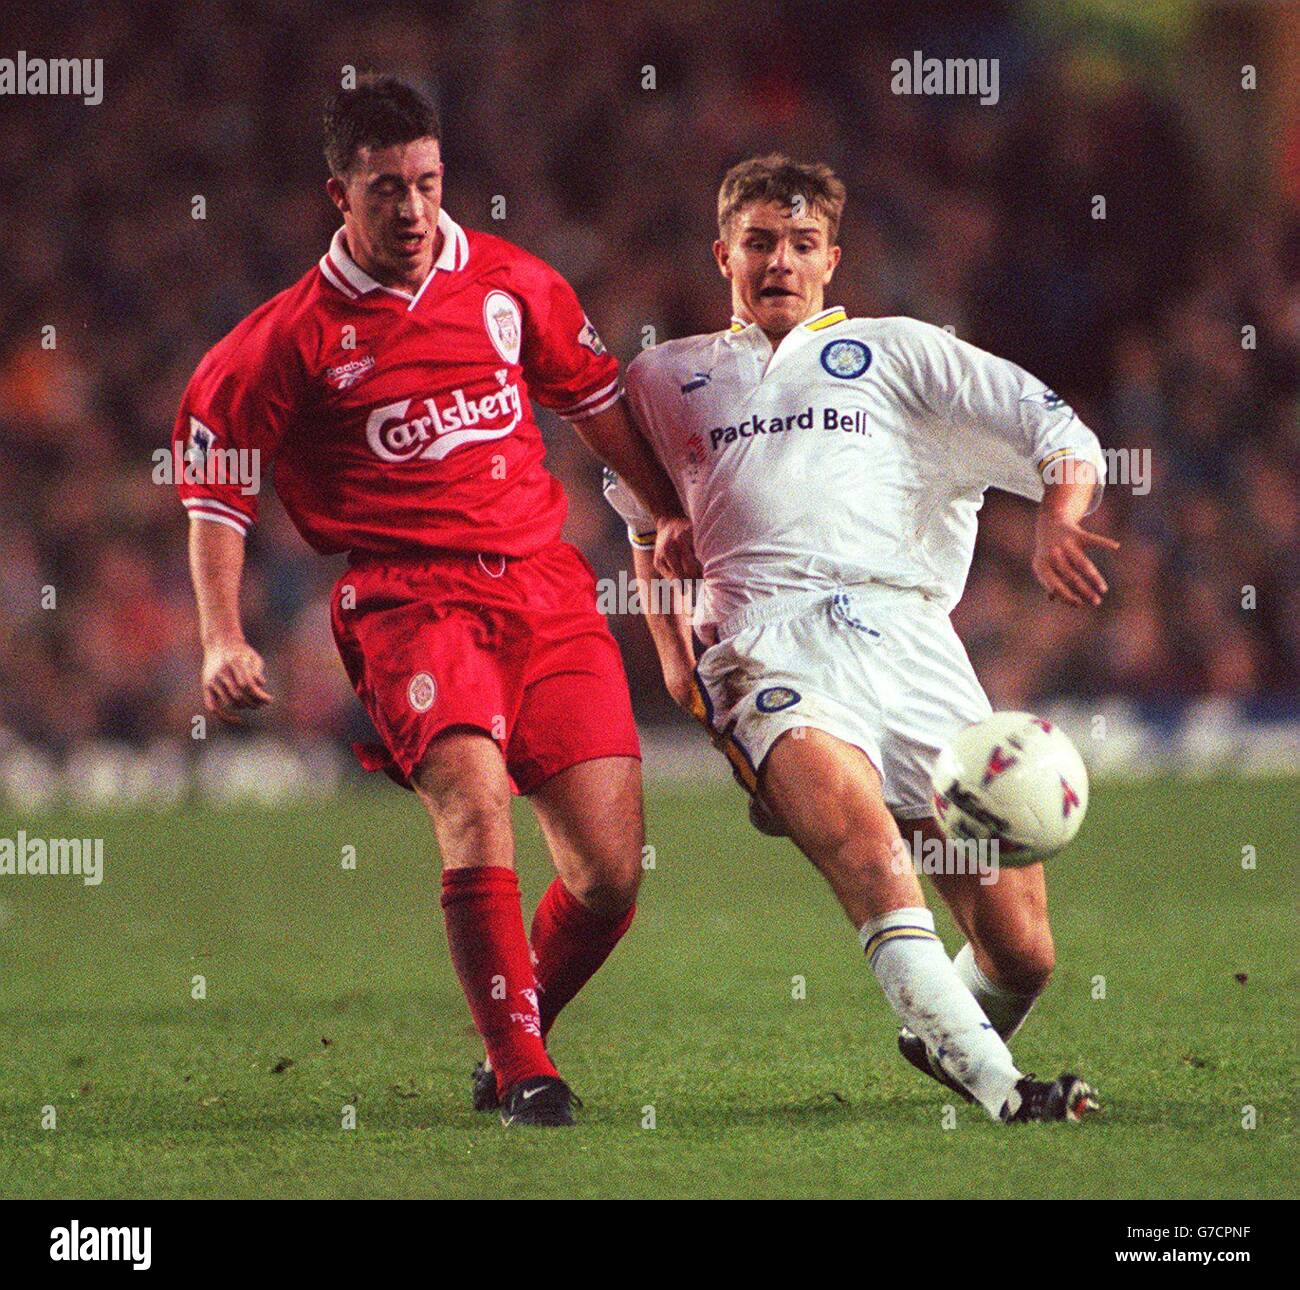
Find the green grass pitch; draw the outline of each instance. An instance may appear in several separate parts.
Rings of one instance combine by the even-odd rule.
[[[0,877],[0,1196],[532,1196],[1255,1197],[1293,1194],[1293,907],[1297,781],[1102,784],[1079,843],[1049,867],[1059,963],[1054,983],[1014,1046],[1021,1066],[1047,1076],[1073,1067],[1098,1084],[1106,1113],[1085,1126],[999,1127],[923,1079],[896,1056],[894,1022],[830,893],[788,843],[761,837],[746,824],[740,792],[730,787],[649,785],[649,839],[655,849],[634,931],[557,1025],[552,1044],[559,1067],[587,1102],[576,1132],[510,1131],[468,1109],[467,1074],[478,1050],[444,945],[430,834],[413,799],[390,788],[290,810],[0,818],[0,835],[103,836],[106,879],[96,890],[71,877]],[[528,915],[550,874],[537,827],[521,804],[518,832]],[[206,978],[206,1000],[191,998],[194,976]],[[344,1105],[356,1106],[356,1128],[342,1128]],[[1256,847],[1256,868],[1242,869],[1244,846]],[[340,863],[346,846],[356,847],[355,870]]]

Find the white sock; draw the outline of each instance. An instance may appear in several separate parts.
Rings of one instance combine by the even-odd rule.
[[[865,923],[858,934],[869,963],[893,1009],[912,1032],[922,1038],[947,1071],[983,1105],[993,1119],[998,1117],[1020,1075],[1006,1046],[958,974],[934,929],[933,914],[926,908],[902,908]]]
[[[1004,1042],[1009,1042],[1021,1026],[1039,997],[1038,993],[1024,994],[1014,992],[993,982],[978,966],[970,943],[966,943],[953,959],[953,963],[962,981],[968,988]]]

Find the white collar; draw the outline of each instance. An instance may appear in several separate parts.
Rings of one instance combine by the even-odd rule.
[[[788,333],[773,347],[764,332],[754,323],[749,323],[734,315],[724,339],[729,345],[747,344],[756,359],[762,357],[761,379],[769,373],[789,354],[803,345],[809,335],[836,325],[847,320],[847,312],[841,307],[828,307],[807,318]]]
[[[357,265],[347,249],[344,226],[336,230],[329,249],[319,262],[320,271],[332,285],[350,298],[356,298],[376,290],[385,291],[409,302],[408,309],[414,307],[437,272],[452,272],[464,268],[468,259],[468,241],[464,230],[442,208],[436,226],[443,236],[443,246],[427,277],[414,294],[382,285]]]
[[[847,314],[842,306],[828,307],[804,320],[793,330],[819,331],[847,319]],[[746,331],[757,324],[745,320],[733,313],[727,335],[733,335]]]

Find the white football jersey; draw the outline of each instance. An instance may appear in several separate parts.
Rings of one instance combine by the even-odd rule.
[[[634,414],[674,482],[694,528],[695,548],[704,570],[704,592],[696,612],[696,627],[717,626],[764,598],[873,582],[920,590],[949,610],[959,600],[969,570],[984,491],[991,486],[1040,500],[1045,466],[1068,455],[1087,459],[1104,481],[1104,462],[1097,438],[1056,394],[1021,368],[923,322],[905,317],[851,319],[838,307],[811,317],[773,348],[759,326],[735,320],[728,331],[668,341],[641,353],[626,370],[625,386]],[[628,521],[633,540],[653,544],[653,522],[615,477],[606,476],[606,496]]]

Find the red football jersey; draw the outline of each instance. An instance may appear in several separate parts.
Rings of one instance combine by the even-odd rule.
[[[434,549],[522,556],[538,551],[559,536],[567,505],[561,486],[543,466],[544,446],[528,397],[572,421],[595,414],[621,397],[618,364],[605,350],[568,283],[544,262],[496,236],[462,229],[444,211],[438,220],[444,244],[429,276],[414,295],[380,285],[351,260],[341,228],[321,262],[292,287],[259,307],[203,357],[184,394],[173,437],[173,459],[185,462],[179,491],[189,514],[246,530],[256,517],[258,496],[250,481],[264,479],[273,462],[275,489],[301,534],[318,551],[390,556]]]

